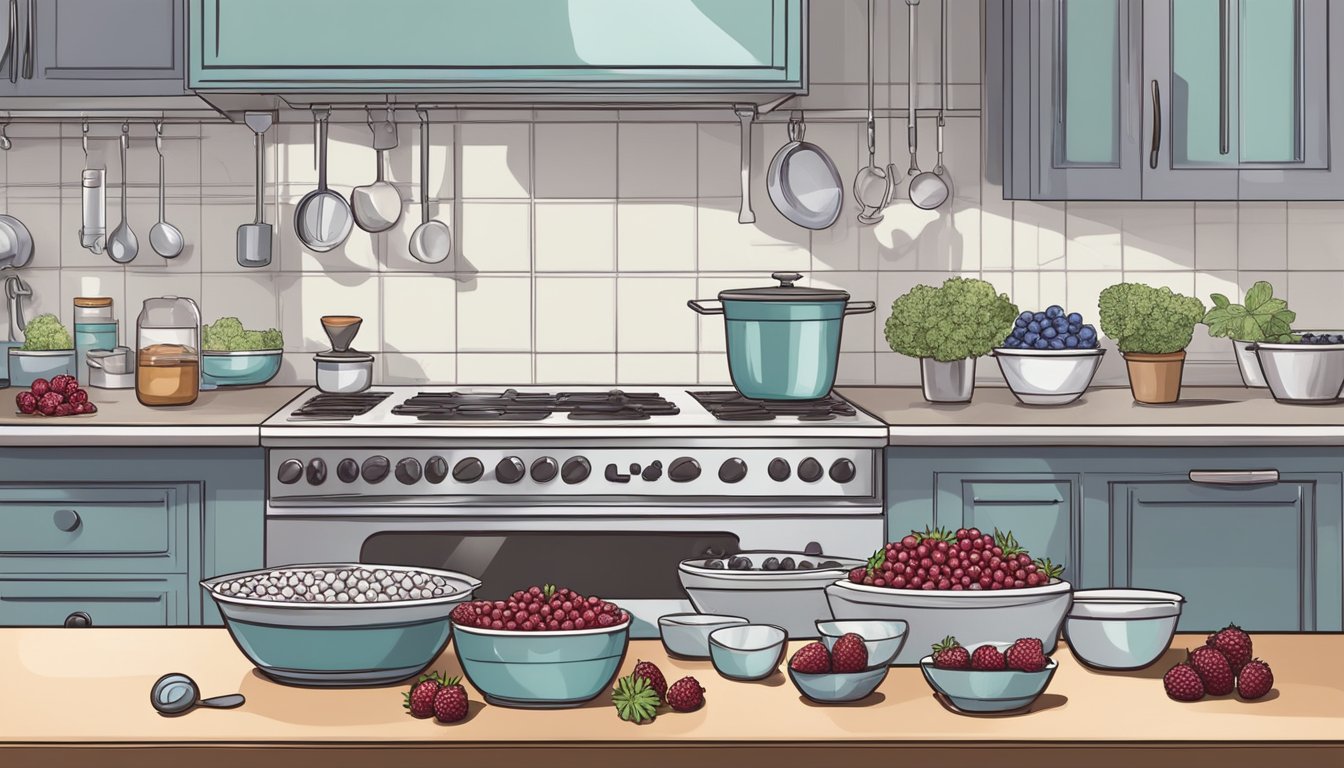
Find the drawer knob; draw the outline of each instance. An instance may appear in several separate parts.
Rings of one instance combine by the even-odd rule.
[[[70,509],[61,509],[54,512],[53,517],[53,522],[58,529],[65,532],[74,532],[81,524],[81,519],[77,511]]]
[[[92,619],[87,613],[80,611],[76,611],[67,616],[64,622],[64,627],[88,627],[92,626]]]

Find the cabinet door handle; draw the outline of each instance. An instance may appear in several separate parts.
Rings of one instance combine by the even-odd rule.
[[[91,617],[86,613],[82,611],[77,611],[68,615],[62,624],[66,627],[70,627],[74,628],[83,627],[91,627],[93,623]]]
[[[53,524],[60,530],[66,532],[72,532],[79,528],[82,523],[80,516],[76,510],[70,509],[61,509],[54,512],[53,517]]]
[[[34,72],[34,43],[36,36],[36,12],[34,0],[27,0],[27,21],[24,48],[24,78],[32,80]]]
[[[17,49],[18,39],[18,0],[9,0],[6,37],[4,54],[0,56],[0,66],[7,60],[9,64],[9,79],[11,83],[16,83],[18,78],[18,53]]]
[[[1161,144],[1162,121],[1159,84],[1155,78],[1151,82],[1151,93],[1153,117],[1152,122],[1151,148],[1149,158],[1149,165],[1151,169],[1158,169],[1158,156]]]
[[[1219,114],[1220,138],[1219,151],[1222,156],[1230,153],[1229,86],[1228,36],[1229,30],[1229,10],[1230,0],[1220,0],[1219,15],[1220,116]]]
[[[1191,470],[1188,475],[1190,482],[1204,484],[1239,485],[1253,485],[1276,484],[1281,480],[1278,470],[1231,470],[1225,471],[1203,470]]]

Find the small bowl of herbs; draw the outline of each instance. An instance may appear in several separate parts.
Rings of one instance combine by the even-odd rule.
[[[279,329],[247,330],[237,317],[221,317],[215,323],[202,325],[202,378],[207,385],[222,386],[257,386],[270,381],[278,372],[282,363],[283,337]]]

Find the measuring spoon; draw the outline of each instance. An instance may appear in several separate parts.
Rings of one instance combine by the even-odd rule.
[[[241,694],[233,694],[201,699],[198,684],[188,676],[180,673],[170,673],[157,680],[151,689],[151,703],[155,710],[166,716],[179,716],[199,707],[222,709],[235,708],[245,703],[245,697]]]

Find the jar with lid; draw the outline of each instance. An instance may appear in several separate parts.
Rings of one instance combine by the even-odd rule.
[[[111,350],[118,346],[118,325],[113,315],[113,299],[109,297],[77,297],[73,300],[74,310],[74,341],[76,356],[76,375],[79,382],[87,386],[90,380],[90,371],[87,361],[87,353],[92,350]]]
[[[200,388],[200,313],[197,304],[190,298],[166,296],[146,299],[137,322],[136,396],[139,402],[148,406],[171,406],[192,404],[197,398]]]

